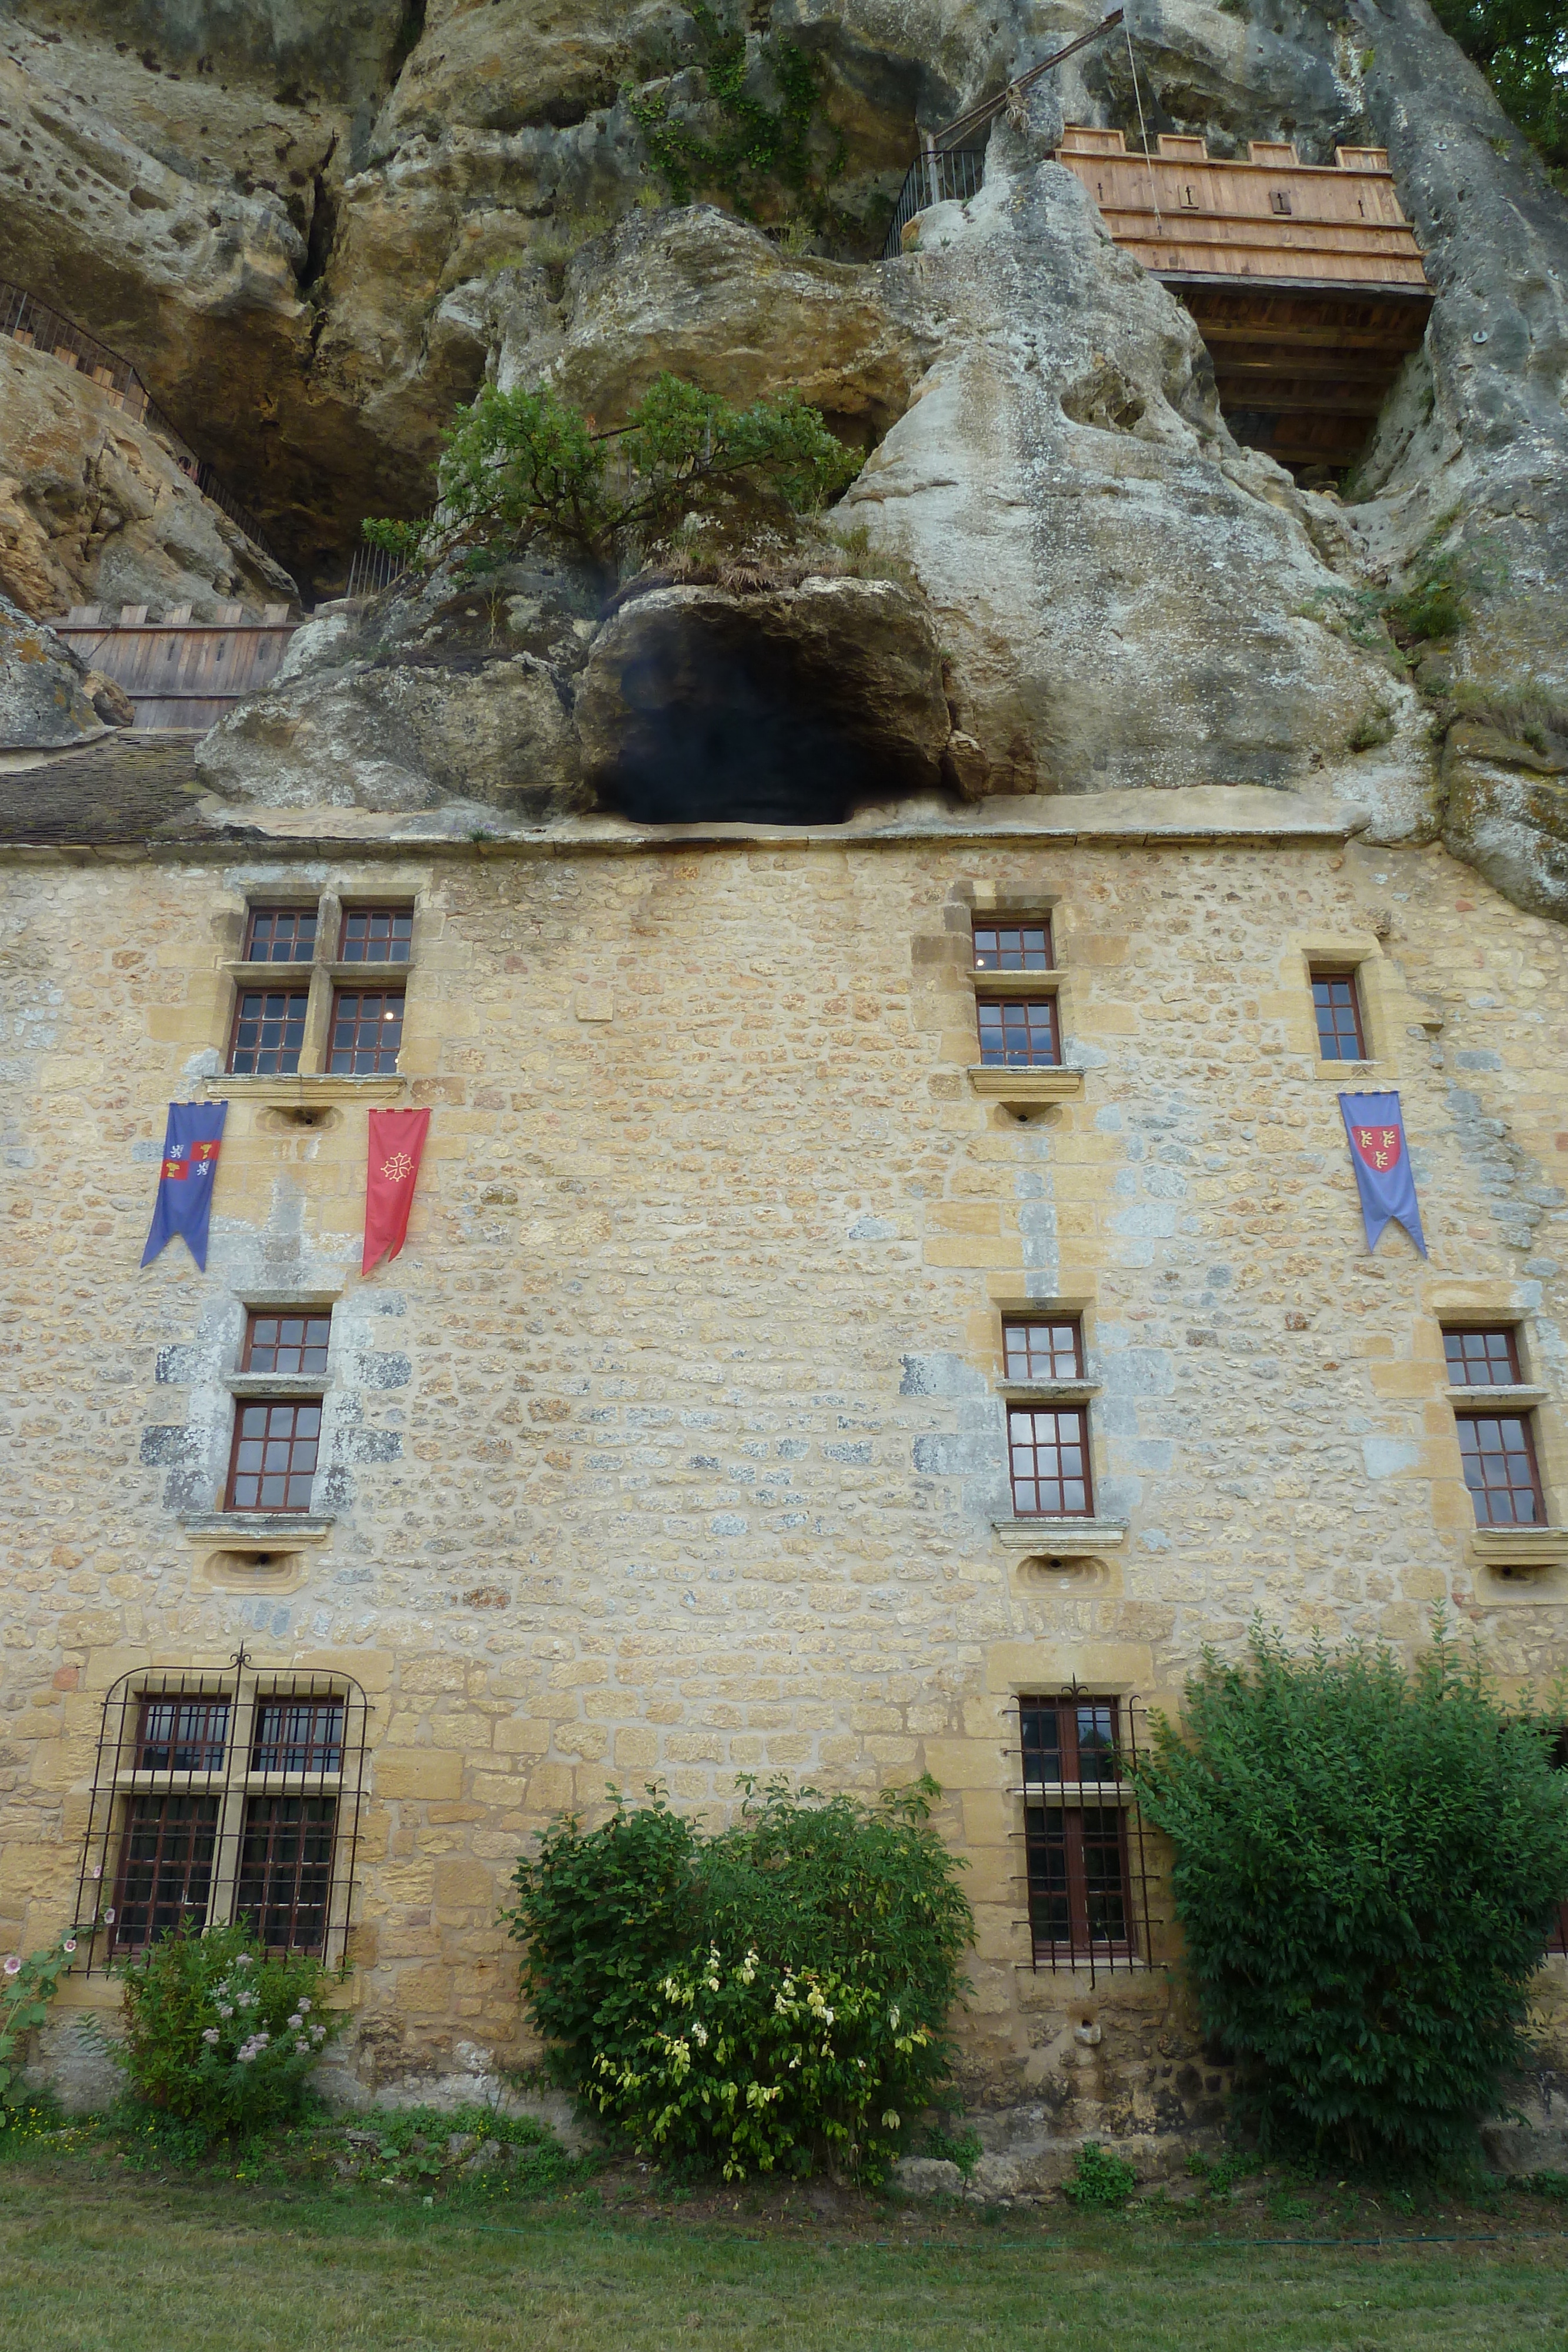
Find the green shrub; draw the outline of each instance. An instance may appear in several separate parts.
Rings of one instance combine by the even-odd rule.
[[[8,1955],[0,1968],[0,2110],[5,2110],[24,2098],[20,2049],[26,2035],[44,2022],[62,1973],[68,1973],[77,1947],[75,1936],[67,1931],[57,1945],[39,1950],[24,1958],[18,1954]]]
[[[984,2151],[983,2144],[977,2133],[971,2126],[952,2133],[940,2122],[929,2127],[917,2151],[924,2158],[950,2162],[956,2165],[967,2181],[971,2178]]]
[[[322,2006],[332,1979],[319,1960],[301,1955],[269,1958],[244,1926],[167,1934],[124,1970],[125,2039],[112,2050],[138,2101],[214,2136],[222,2131],[247,2132],[284,2120],[303,2104],[310,2072],[346,2021]]]
[[[598,2168],[599,2158],[572,2157],[548,2124],[533,2116],[507,2116],[475,2103],[449,2110],[416,2107],[363,2112],[353,2118],[352,2137],[359,2149],[374,2134],[374,2147],[363,2153],[362,2167],[379,2179],[432,2188],[443,2183],[476,2197],[533,2196],[587,2179]],[[505,2154],[503,2163],[472,2175],[465,2169],[474,2152],[492,2142]],[[455,2136],[473,2143],[454,2155],[449,2146]]]
[[[1124,2207],[1137,2187],[1137,2178],[1133,2167],[1113,2151],[1106,2150],[1099,2143],[1090,2142],[1079,2150],[1072,2176],[1062,2184],[1065,2197],[1081,2209],[1113,2210]]]
[[[1264,2144],[1297,2138],[1353,2161],[1462,2160],[1521,2058],[1528,1991],[1568,1881],[1568,1776],[1552,1770],[1548,1726],[1505,1712],[1477,1665],[1464,1668],[1440,1637],[1410,1674],[1386,1651],[1290,1657],[1279,1637],[1255,1629],[1247,1662],[1227,1665],[1210,1654],[1186,1688],[1185,1727],[1156,1717],[1154,1750],[1136,1774],[1141,1803],[1175,1843],[1174,1891],[1205,2025],[1241,2066],[1240,2096],[1260,2122]]]
[[[426,525],[369,518],[362,527],[367,541],[409,561],[432,562],[462,541],[516,546],[538,531],[549,532],[590,560],[608,563],[627,546],[671,530],[687,512],[710,512],[737,497],[774,499],[794,513],[815,509],[846,488],[862,463],[828,431],[819,412],[789,394],[743,408],[664,373],[629,412],[625,426],[614,435],[599,435],[583,413],[545,389],[504,391],[486,383],[449,428],[436,473],[437,513]]]
[[[709,1837],[650,1789],[653,1803],[633,1811],[618,1797],[612,1818],[591,1832],[565,1816],[542,1835],[538,1857],[519,1863],[512,1931],[527,1946],[521,1976],[530,2014],[549,2045],[553,2073],[637,2147],[741,2177],[750,2169],[804,2172],[825,2157],[842,2174],[880,2180],[897,2152],[907,2122],[930,2105],[949,2070],[946,2014],[964,1986],[957,1966],[973,1925],[954,1862],[929,1824],[936,1787],[927,1780],[866,1805],[852,1798],[745,1782],[745,1803],[735,1827]]]

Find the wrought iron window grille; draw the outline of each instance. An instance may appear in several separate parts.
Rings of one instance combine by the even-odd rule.
[[[247,1920],[270,1953],[311,1952],[331,1967],[344,1963],[350,1932],[368,1736],[369,1698],[356,1680],[338,1673],[258,1668],[242,1648],[223,1670],[142,1670],[120,1677],[104,1699],[79,1876],[76,1928],[88,1975],[147,1951],[160,1936],[189,1920],[203,1927]]]
[[[1009,1794],[1021,1804],[1022,1822],[1011,1834],[1023,1849],[1024,1869],[1012,1875],[1025,1890],[1027,1911],[1015,1924],[1029,1932],[1030,1958],[1019,1965],[1034,1973],[1083,1971],[1092,1988],[1102,1975],[1127,1972],[1149,1966],[1163,1917],[1151,1905],[1150,1839],[1132,1784],[1141,1750],[1147,1746],[1146,1713],[1136,1697],[1087,1691],[1075,1683],[1055,1692],[1020,1696],[1007,1711],[1016,1726],[1017,1742],[1005,1751],[1020,1768]]]

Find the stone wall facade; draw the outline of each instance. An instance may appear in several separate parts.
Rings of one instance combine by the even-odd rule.
[[[103,1696],[122,1674],[256,1663],[352,1675],[369,1695],[371,1748],[355,1872],[350,2070],[360,2090],[499,2075],[530,2055],[500,1908],[517,1855],[554,1812],[662,1779],[679,1805],[720,1812],[747,1771],[864,1790],[932,1771],[979,1921],[963,2038],[967,2095],[1019,2135],[1163,2129],[1213,2116],[1219,2088],[1177,1991],[1167,1895],[1156,1865],[1145,1965],[1109,1977],[1033,1969],[1023,1895],[1016,1698],[1068,1685],[1171,1706],[1205,1642],[1234,1649],[1251,1619],[1418,1647],[1441,1605],[1511,1688],[1544,1693],[1568,1661],[1568,1565],[1507,1573],[1477,1559],[1441,1347],[1444,1318],[1519,1327],[1551,1520],[1568,1520],[1563,1192],[1568,942],[1434,847],[1368,848],[1336,816],[1290,795],[1236,791],[990,805],[983,816],[881,819],[817,835],[650,837],[608,823],[507,843],[287,835],[105,859],[40,854],[0,872],[6,1013],[8,1552],[0,1750],[0,1945],[31,1948],[72,1917]],[[316,1089],[218,1082],[247,899],[414,904],[402,1079],[357,1092],[434,1111],[407,1249],[361,1280],[366,1116],[352,1082]],[[246,1304],[332,1304],[317,1541],[257,1570],[214,1536]],[[1083,1316],[1097,1515],[1126,1528],[1093,1559],[1051,1564],[1009,1533],[1000,1318],[1045,1303]],[[974,919],[1051,912],[1066,1049],[1082,1090],[1024,1118],[975,1089]],[[1400,1089],[1431,1257],[1395,1230],[1368,1255],[1335,1096],[1341,1084]],[[170,1098],[230,1099],[205,1276],[177,1242],[139,1272]],[[1359,969],[1373,1065],[1348,1076],[1316,1055],[1310,960]],[[56,2032],[62,2050],[114,1992],[99,1976],[69,1979]],[[1543,2063],[1554,2053],[1566,1964],[1542,1975]]]

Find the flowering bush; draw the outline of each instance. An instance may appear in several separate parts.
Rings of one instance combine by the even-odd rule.
[[[749,2168],[806,2169],[812,2141],[821,2138],[840,2167],[871,2181],[882,2179],[897,2153],[904,2118],[894,2099],[923,2106],[928,2095],[928,2057],[936,2037],[927,2025],[907,2023],[882,1988],[833,1972],[766,1966],[755,1949],[727,1964],[714,1945],[700,1967],[672,1969],[656,1988],[664,2013],[654,2011],[636,2057],[596,2056],[590,2097],[604,2115],[621,2123],[641,2148],[719,2161],[725,2179],[743,2178]]]
[[[528,1946],[522,1974],[530,2012],[550,2047],[552,2071],[640,2148],[718,2166],[728,2179],[779,2167],[801,2174],[824,2157],[836,2172],[873,2181],[883,2177],[905,2129],[935,2099],[949,2071],[946,2014],[965,1985],[957,1966],[973,1927],[954,1860],[929,1822],[938,1789],[927,1780],[867,1805],[852,1798],[747,1782],[739,1822],[714,1837],[670,1810],[655,1789],[652,1805],[617,1810],[592,1832],[565,1816],[543,1834],[538,1857],[518,1864],[513,1932]]]
[[[45,2021],[60,1976],[68,1971],[77,1948],[75,1936],[68,1932],[57,1945],[24,1957],[13,1952],[0,1965],[0,2109],[12,2105],[20,2089],[22,2072],[17,2054],[24,2036]]]
[[[319,1960],[300,1955],[269,1958],[243,1926],[166,1935],[125,1971],[126,2040],[113,2053],[139,2099],[172,2116],[199,2124],[210,2132],[253,2129],[281,2119],[299,2108],[310,2072],[345,2021],[321,2005],[330,1978]]]

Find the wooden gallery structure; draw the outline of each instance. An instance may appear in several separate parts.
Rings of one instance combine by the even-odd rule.
[[[1291,467],[1343,467],[1354,462],[1406,357],[1420,344],[1433,301],[1415,235],[1400,206],[1384,149],[1339,147],[1333,165],[1303,165],[1289,142],[1252,142],[1247,161],[1210,158],[1202,137],[1161,134],[1154,156],[1127,152],[1123,131],[1068,125],[1056,155],[1093,197],[1113,238],[1185,301],[1213,355],[1220,406],[1237,437]]]

